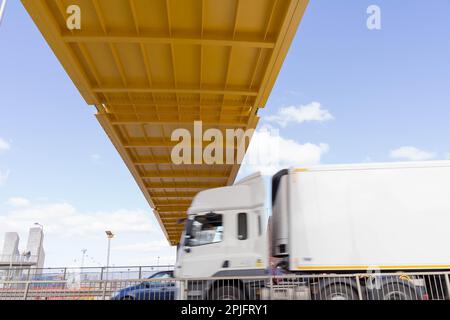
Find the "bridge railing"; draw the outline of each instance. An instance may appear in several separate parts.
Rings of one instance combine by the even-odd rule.
[[[159,271],[173,270],[173,265],[125,266],[99,267],[82,267],[84,268],[70,267],[42,268],[36,268],[33,266],[25,266],[4,264],[3,266],[0,266],[0,281],[77,281],[81,280],[85,281],[104,280],[137,279],[141,279],[146,278]]]
[[[224,277],[181,279],[171,278],[145,279],[122,279],[86,280],[82,279],[68,280],[37,280],[15,281],[0,281],[0,300],[171,300],[175,299],[186,300],[221,300],[225,299],[244,300],[398,300],[449,300],[450,295],[449,272],[429,272],[427,273],[335,274],[331,275],[287,275],[248,277]]]

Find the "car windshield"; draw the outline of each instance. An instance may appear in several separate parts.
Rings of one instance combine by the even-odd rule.
[[[166,279],[172,279],[173,277],[173,273],[171,272],[158,272],[147,278],[147,279],[152,280],[163,280],[161,281],[145,281],[141,283],[144,285],[150,287],[168,286],[172,286],[172,281],[166,281]]]
[[[170,273],[166,272],[162,273],[157,273],[149,277],[148,279],[163,279],[172,278],[172,275]]]

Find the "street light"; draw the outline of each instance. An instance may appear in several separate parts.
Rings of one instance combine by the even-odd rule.
[[[110,255],[110,246],[111,240],[114,236],[114,235],[111,231],[107,230],[105,232],[107,236],[108,241],[107,258],[106,270],[107,276],[107,280],[108,278],[109,269]]]
[[[82,254],[81,267],[81,273],[83,270],[85,257],[86,255],[87,249],[83,249],[81,250]]]
[[[41,227],[41,234],[40,241],[38,249],[38,254],[36,262],[36,267],[38,270],[39,266],[40,259],[42,246],[44,231],[44,226],[41,224],[37,222],[36,222],[33,224]]]

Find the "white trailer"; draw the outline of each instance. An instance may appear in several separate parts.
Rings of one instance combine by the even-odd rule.
[[[350,270],[356,271],[374,268],[385,270],[419,270],[450,269],[450,255],[446,250],[446,244],[450,244],[450,161],[442,162],[398,163],[328,166],[313,167],[307,170],[301,169],[293,169],[279,173],[274,178],[273,234],[274,246],[273,255],[289,257],[289,270],[296,271]]]
[[[188,219],[178,255],[176,275],[181,278],[262,275],[268,269],[270,256],[282,259],[281,266],[290,273],[303,274],[380,271],[385,272],[394,272],[450,270],[450,254],[445,250],[450,241],[450,161],[392,163],[320,166],[308,168],[294,168],[280,171],[272,178],[272,235],[265,233],[264,181],[260,175],[254,175],[233,186],[202,191],[196,196],[188,213]],[[271,254],[267,255],[269,237],[271,241]],[[421,283],[412,278],[411,286]],[[343,287],[356,285],[347,282]],[[392,281],[392,277],[388,277],[382,281]]]

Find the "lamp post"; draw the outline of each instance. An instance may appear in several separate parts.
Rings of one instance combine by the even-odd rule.
[[[36,264],[36,269],[40,268],[39,267],[40,259],[41,254],[42,246],[44,231],[44,226],[41,224],[37,222],[35,222],[34,225],[40,226],[41,230],[41,235],[38,250]]]
[[[87,250],[88,249],[82,249],[81,252],[82,252],[81,267],[81,271],[83,270],[85,258]]]
[[[114,236],[114,235],[111,231],[107,230],[105,232],[107,236],[108,241],[107,256],[106,273],[106,279],[108,279],[109,271],[110,253],[110,246],[111,240]]]
[[[85,257],[87,250],[88,249],[83,249],[81,250],[82,254],[81,262],[80,273],[80,279],[84,280],[83,277],[83,272]]]

